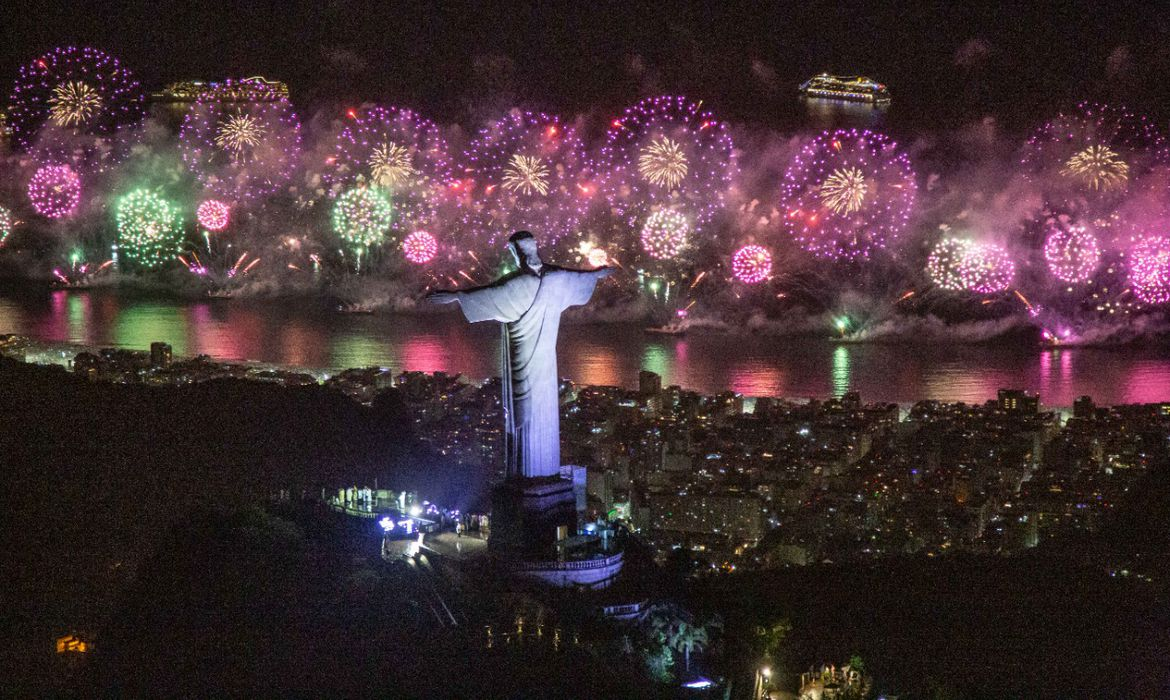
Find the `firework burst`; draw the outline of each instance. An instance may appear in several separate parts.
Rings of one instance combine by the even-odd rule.
[[[539,194],[543,196],[548,194],[549,186],[549,170],[540,157],[514,154],[504,170],[502,182],[505,189],[525,195]]]
[[[1045,259],[1052,275],[1061,281],[1071,284],[1081,284],[1089,282],[1101,263],[1101,251],[1096,237],[1082,225],[1065,225],[1053,224],[1046,238],[1043,250]]]
[[[67,81],[54,88],[53,95],[50,99],[50,117],[55,125],[65,127],[79,127],[89,122],[100,113],[103,103],[103,99],[100,93],[86,83],[79,81]]]
[[[301,146],[299,122],[287,100],[270,88],[253,82],[228,80],[203,92],[185,118],[179,133],[183,157],[190,171],[212,192],[234,203],[270,195],[288,183],[297,164]],[[242,89],[251,97],[247,100],[239,100]]]
[[[836,170],[831,173],[820,186],[818,195],[823,203],[835,213],[842,216],[851,214],[860,210],[864,202],[868,186],[864,175],[860,169],[850,167]]]
[[[395,210],[394,226],[404,233],[415,227],[434,225],[438,207],[451,181],[452,167],[448,144],[435,124],[410,110],[396,107],[373,106],[352,111],[344,126],[333,138],[325,176],[332,186],[332,196],[338,196],[342,188],[357,184],[367,184],[381,189],[393,199]]]
[[[1170,164],[1170,153],[1163,135],[1148,118],[1120,108],[1085,102],[1068,114],[1061,114],[1037,130],[1025,145],[1021,162],[1025,174],[1037,180],[1044,187],[1046,198],[1061,204],[1071,204],[1080,197],[1088,198],[1100,214],[1108,212],[1110,203],[1156,166]]]
[[[38,169],[28,183],[28,195],[34,209],[39,214],[48,218],[59,219],[72,215],[80,202],[81,192],[81,184],[79,176],[69,165],[46,165]]]
[[[68,162],[76,168],[91,170],[105,168],[127,154],[123,144],[111,143],[110,138],[119,128],[139,122],[145,111],[143,93],[133,75],[114,58],[99,50],[87,47],[62,47],[46,53],[22,68],[10,94],[8,115],[14,142],[20,148],[30,150],[39,162]]]
[[[45,54],[21,69],[9,101],[12,106],[10,116],[14,140],[23,147],[28,147],[36,133],[46,123],[83,130],[93,133],[108,133],[119,125],[138,120],[144,114],[143,97],[139,86],[130,72],[122,67],[116,59],[99,50],[91,48],[63,47]]]
[[[655,212],[649,216],[641,231],[641,242],[643,250],[653,258],[660,260],[674,259],[686,247],[690,224],[684,215],[674,210],[664,209]]]
[[[225,228],[229,221],[230,209],[227,204],[217,200],[209,199],[200,203],[196,211],[196,217],[200,225],[210,231],[219,231]]]
[[[589,205],[589,165],[583,147],[574,130],[551,115],[513,110],[502,118],[490,123],[477,134],[464,155],[463,177],[449,190],[463,211],[463,223],[479,240],[495,246],[515,230],[530,229],[542,237],[542,243],[552,244],[573,230]]]
[[[3,246],[12,232],[15,222],[11,212],[6,208],[0,205],[0,246]]]
[[[382,243],[391,226],[393,209],[387,197],[377,189],[365,187],[358,187],[347,191],[338,198],[333,208],[332,221],[334,230],[341,239],[355,250],[360,251]]]
[[[679,143],[667,137],[663,137],[651,141],[638,157],[638,169],[643,178],[655,185],[673,189],[677,188],[686,177],[688,170],[688,159]]]
[[[938,243],[931,252],[927,260],[926,266],[927,274],[936,285],[949,291],[959,291],[964,289],[965,285],[961,270],[967,252],[972,245],[970,241],[956,238],[945,238]]]
[[[682,96],[663,96],[644,100],[626,109],[622,115],[611,122],[600,156],[600,171],[604,173],[603,192],[611,207],[634,228],[644,221],[648,214],[658,209],[671,208],[686,211],[700,229],[721,209],[737,173],[737,155],[727,125],[702,109],[701,102],[693,102]]]
[[[415,231],[408,235],[402,242],[403,255],[409,262],[420,265],[428,263],[436,256],[438,249],[438,244],[434,236],[425,231]]]
[[[1095,191],[1123,190],[1128,183],[1129,167],[1116,152],[1104,145],[1092,145],[1071,157],[1060,172],[1064,176],[1075,179]]]
[[[376,186],[386,189],[391,189],[409,184],[417,177],[418,172],[411,163],[410,150],[404,146],[386,141],[374,149],[370,157],[370,168],[371,180]]]
[[[747,245],[742,247],[733,255],[731,263],[732,267],[732,272],[735,278],[747,284],[755,284],[765,281],[770,277],[772,268],[772,256],[766,248],[758,245]]]
[[[179,253],[182,242],[181,216],[177,207],[151,190],[137,189],[121,197],[115,205],[115,220],[118,232],[118,252],[131,265],[145,269],[154,269],[173,259]]]
[[[220,123],[214,138],[214,144],[227,151],[237,160],[243,159],[250,155],[256,147],[261,144],[264,134],[264,130],[259,119],[250,114],[236,113]]]
[[[1170,237],[1162,236],[1148,236],[1138,241],[1128,252],[1129,272],[1129,283],[1136,298],[1146,305],[1160,305],[1170,302]]]
[[[1004,291],[1011,285],[1015,275],[1015,265],[1005,249],[999,245],[956,238],[946,238],[939,242],[932,251],[927,261],[927,273],[937,286],[950,291],[966,291],[982,294],[991,294]]]
[[[906,228],[916,200],[916,185],[914,172],[908,159],[891,140],[881,134],[862,130],[840,130],[821,134],[804,147],[786,170],[782,185],[782,205],[786,229],[804,248],[818,257],[834,259],[866,259],[898,238]]]
[[[988,243],[973,243],[966,250],[959,267],[959,272],[965,289],[980,294],[992,294],[1007,290],[1015,276],[1015,264],[1005,249],[999,245]]]

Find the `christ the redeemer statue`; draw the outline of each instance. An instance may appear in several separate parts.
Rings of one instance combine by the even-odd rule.
[[[561,313],[569,307],[587,303],[598,280],[609,276],[614,271],[607,267],[587,271],[566,269],[542,263],[535,238],[528,231],[520,231],[509,237],[509,248],[518,261],[519,269],[485,286],[462,290],[432,292],[427,298],[432,304],[458,302],[468,322],[496,321],[502,324],[502,373],[506,477],[554,477],[560,474],[559,401],[556,347]]]

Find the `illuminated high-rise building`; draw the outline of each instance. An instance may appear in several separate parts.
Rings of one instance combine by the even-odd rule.
[[[998,408],[1006,413],[1017,414],[1036,414],[1039,410],[1039,395],[1029,394],[1025,390],[1012,389],[999,389],[998,394]]]

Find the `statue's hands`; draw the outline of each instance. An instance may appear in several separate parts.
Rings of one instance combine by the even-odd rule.
[[[593,272],[599,279],[603,279],[609,277],[615,273],[614,268],[607,266],[606,266],[595,269]]]
[[[426,297],[426,302],[433,304],[446,304],[454,302],[458,300],[457,292],[443,291],[432,291]]]

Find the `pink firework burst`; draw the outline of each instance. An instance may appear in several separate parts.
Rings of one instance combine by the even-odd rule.
[[[301,148],[300,124],[288,100],[274,90],[258,82],[227,80],[203,92],[188,113],[180,130],[180,139],[183,157],[189,169],[208,189],[233,202],[260,198],[271,194],[288,183],[298,162]]]
[[[735,252],[731,261],[733,275],[739,280],[748,284],[756,284],[768,280],[772,269],[772,256],[766,248],[758,245],[745,245]]]
[[[79,176],[69,165],[46,165],[38,169],[28,183],[28,195],[34,209],[38,214],[55,219],[65,218],[73,214],[80,202],[81,184]]]
[[[867,259],[896,240],[906,228],[916,202],[916,179],[910,161],[887,136],[870,131],[853,129],[825,132],[806,145],[787,168],[782,183],[782,206],[785,228],[803,247],[817,257],[832,259]]]
[[[345,125],[334,139],[333,154],[327,161],[326,179],[338,189],[355,184],[364,184],[382,189],[391,197],[396,213],[396,226],[409,227],[433,221],[439,201],[452,180],[452,165],[449,147],[440,130],[433,122],[408,109],[393,107],[371,106],[348,111]]]
[[[438,250],[438,244],[434,236],[425,231],[414,231],[403,239],[402,248],[404,257],[410,262],[417,264],[425,264],[433,260]]]
[[[215,199],[210,199],[202,201],[197,208],[196,215],[197,219],[201,226],[211,231],[219,231],[225,228],[229,221],[230,210],[227,204]]]
[[[738,171],[734,146],[727,124],[701,108],[701,104],[680,96],[661,96],[646,99],[626,109],[621,116],[611,121],[600,157],[599,171],[603,174],[603,192],[610,206],[627,218],[629,226],[636,227],[643,223],[650,212],[665,208],[680,210],[693,219],[696,227],[700,228],[723,207],[726,196]]]
[[[1081,224],[1063,225],[1058,223],[1050,226],[1050,231],[1044,243],[1044,255],[1050,271],[1057,279],[1070,284],[1082,284],[1090,281],[1100,265],[1101,251],[1096,236]]]
[[[686,217],[679,212],[669,209],[663,209],[650,214],[642,228],[641,235],[642,249],[651,257],[658,260],[669,260],[675,258],[687,247],[691,226]]]
[[[545,242],[553,243],[572,231],[589,206],[589,165],[581,142],[573,128],[564,124],[555,116],[514,109],[502,118],[487,125],[473,140],[464,155],[462,179],[454,183],[450,189],[464,213],[463,224],[476,232],[478,238],[494,246],[516,230],[530,229]]]
[[[1130,286],[1138,300],[1148,305],[1160,305],[1170,302],[1170,236],[1147,236],[1136,243],[1128,252]]]

